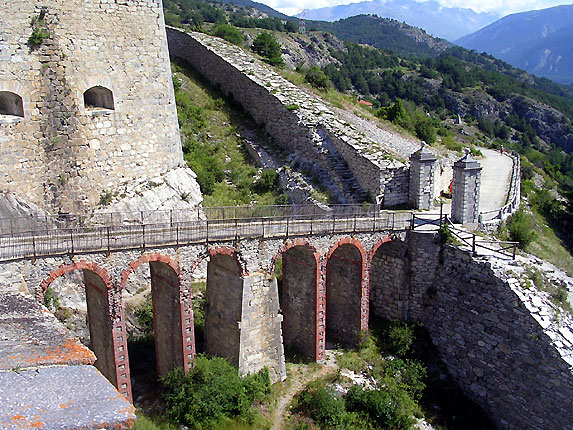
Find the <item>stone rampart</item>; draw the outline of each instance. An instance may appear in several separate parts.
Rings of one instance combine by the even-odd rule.
[[[151,178],[183,163],[169,63],[161,0],[127,0],[119,2],[104,0],[48,0],[44,1],[18,0],[0,5],[2,32],[0,45],[0,190],[15,193],[44,208],[76,212],[86,210],[99,202],[101,194],[135,178]],[[33,31],[33,19],[35,27],[45,29],[49,35],[38,45],[32,45],[28,40]],[[8,101],[21,98],[22,110],[11,110]]]
[[[240,48],[226,43],[220,39],[200,33],[186,33],[173,28],[167,28],[170,54],[185,60],[225,93],[231,95],[285,149],[291,153],[292,162],[311,177],[317,177],[341,201],[348,201],[364,199],[368,193],[372,199],[376,198],[386,206],[408,203],[408,168],[402,163],[392,160],[381,148],[379,144],[360,134],[349,124],[341,120],[318,99],[304,92]]]
[[[568,429],[573,419],[571,400],[573,396],[573,319],[550,302],[548,295],[535,290],[525,279],[521,265],[490,257],[472,257],[469,252],[452,246],[441,246],[434,234],[410,232],[404,244],[382,244],[372,261],[370,282],[373,314],[388,318],[400,318],[423,322],[437,347],[451,374],[467,395],[483,407],[499,427],[505,429]]]

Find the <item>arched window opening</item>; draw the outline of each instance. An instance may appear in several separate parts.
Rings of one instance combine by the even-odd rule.
[[[84,92],[84,105],[86,109],[103,109],[114,110],[114,100],[112,91],[107,88],[100,86],[94,86]]]
[[[0,91],[0,115],[8,115],[13,116],[24,117],[24,113],[22,97],[12,92],[6,91]]]

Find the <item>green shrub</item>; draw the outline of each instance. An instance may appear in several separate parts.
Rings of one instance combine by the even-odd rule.
[[[43,43],[45,39],[49,38],[50,34],[47,28],[47,23],[45,19],[45,15],[47,14],[47,8],[43,6],[38,16],[33,17],[30,24],[32,28],[32,32],[27,41],[28,45],[32,47],[37,47]]]
[[[144,334],[148,334],[153,332],[153,306],[151,300],[147,300],[144,302],[134,310],[134,314],[138,320],[140,327]]]
[[[214,26],[212,32],[214,36],[222,38],[227,41],[236,45],[240,45],[243,43],[244,39],[243,35],[239,29],[234,26],[229,24],[219,23]]]
[[[412,326],[399,321],[392,321],[386,331],[386,343],[391,352],[399,356],[402,356],[406,354],[410,348],[414,340],[414,331]]]
[[[42,44],[44,40],[48,38],[50,34],[47,29],[43,28],[33,28],[32,32],[27,41],[29,45],[34,46],[38,46]]]
[[[387,361],[384,371],[386,376],[394,379],[399,386],[403,389],[414,399],[419,399],[421,396],[426,385],[423,381],[427,374],[427,369],[419,362],[415,360],[409,360],[396,359]]]
[[[447,222],[444,222],[440,227],[438,231],[440,239],[440,243],[444,244],[452,242],[454,237],[453,233],[451,231]]]
[[[327,427],[327,428],[340,426],[344,423],[346,414],[345,403],[343,399],[336,397],[330,387],[324,387],[322,383],[318,381],[316,382],[311,382],[301,395],[299,401],[301,405],[314,420],[322,427]]]
[[[251,405],[270,392],[270,382],[267,369],[256,375],[250,375],[244,378],[239,375],[237,369],[230,365],[225,359],[217,357],[209,358],[199,354],[195,361],[195,365],[186,376],[181,369],[176,369],[163,378],[162,382],[166,390],[164,397],[166,408],[166,415],[170,421],[193,428],[210,429],[215,429],[219,427],[218,423],[225,418],[239,417],[247,419],[252,418]]]
[[[49,310],[53,312],[58,310],[60,307],[60,300],[56,293],[55,292],[52,287],[48,287],[45,292],[44,295],[44,306]]]
[[[536,234],[533,230],[533,226],[531,220],[525,212],[521,209],[507,219],[506,223],[509,233],[510,238],[512,241],[519,242],[519,247],[523,249],[536,239]]]
[[[330,81],[324,72],[318,66],[313,66],[305,72],[305,80],[311,85],[316,88],[323,89],[327,89],[330,85]]]
[[[284,65],[281,53],[281,47],[272,33],[264,31],[257,35],[253,41],[252,48],[253,51],[259,54],[271,65],[280,66]]]
[[[364,390],[361,386],[353,385],[349,390],[345,398],[348,410],[353,411],[366,413],[371,420],[373,420],[384,428],[395,428],[396,408],[396,403],[387,391],[381,390]]]
[[[262,194],[266,192],[272,191],[278,188],[279,184],[279,176],[277,171],[272,169],[263,169],[259,178],[254,182],[253,186],[253,190],[257,193]]]

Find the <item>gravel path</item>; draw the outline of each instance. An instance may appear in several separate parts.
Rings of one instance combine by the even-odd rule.
[[[505,155],[501,155],[499,151],[489,149],[479,148],[484,155],[484,158],[478,160],[483,168],[481,176],[480,203],[480,212],[484,212],[492,210],[498,209],[505,205],[509,188],[513,163],[510,157]]]

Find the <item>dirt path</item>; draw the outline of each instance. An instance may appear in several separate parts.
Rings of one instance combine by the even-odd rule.
[[[302,374],[296,373],[293,377],[292,384],[282,396],[278,400],[275,412],[272,430],[280,430],[283,422],[286,417],[287,408],[293,399],[308,383],[325,376],[337,369],[336,361],[333,351],[327,351],[326,363],[317,372],[313,372],[311,368],[307,366],[302,369]]]

